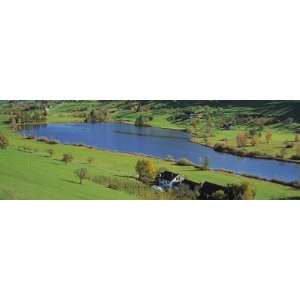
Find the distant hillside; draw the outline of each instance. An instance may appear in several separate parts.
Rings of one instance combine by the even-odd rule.
[[[177,109],[189,109],[192,111],[196,111],[200,108],[204,106],[208,106],[216,108],[222,108],[228,110],[234,109],[238,113],[243,113],[247,112],[257,116],[274,117],[280,120],[285,120],[288,118],[293,118],[295,122],[300,122],[300,101],[267,101],[263,100],[255,101],[229,101],[192,101],[187,100],[183,101],[159,101],[159,103],[156,101],[145,101],[145,105],[151,107],[159,109],[166,109],[170,108]]]
[[[115,101],[111,100],[105,101],[85,101],[64,100],[60,101],[48,101],[46,102],[54,112],[72,113],[77,111],[86,111],[94,109],[104,109],[124,111],[130,110],[137,112],[139,111],[139,105],[141,111],[150,111],[158,114],[171,112],[182,112],[187,111],[194,112],[198,112],[206,106],[216,109],[222,109],[226,113],[230,113],[234,115],[241,114],[245,114],[257,117],[268,117],[273,118],[277,121],[286,121],[300,123],[300,101],[268,101],[264,100],[256,101],[243,100],[239,101],[220,101],[218,100],[212,101],[168,100],[162,100],[156,101],[152,100],[136,101]],[[0,101],[0,110],[7,112],[11,106],[41,105],[46,101],[27,101],[22,100],[18,101]],[[135,111],[134,106],[138,107]]]

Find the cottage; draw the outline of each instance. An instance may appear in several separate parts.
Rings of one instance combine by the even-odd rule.
[[[157,185],[163,190],[167,190],[172,189],[177,185],[181,183],[184,179],[184,177],[179,174],[168,171],[163,171],[165,172],[160,173],[157,179]]]
[[[221,190],[222,191],[225,193],[227,192],[226,187],[216,184],[209,182],[204,182],[201,187],[201,196],[200,194],[201,199],[205,199],[209,200],[214,199],[213,196],[214,193]]]
[[[204,183],[200,183],[194,182],[185,178],[179,174],[168,171],[164,171],[158,175],[156,181],[156,185],[153,186],[153,190],[154,189],[161,192],[171,190],[171,189],[175,190],[179,190],[181,186],[186,186],[192,191],[196,193],[197,199],[209,200],[214,199],[213,194],[218,191],[223,191],[225,195],[228,190],[224,186],[209,182],[205,181]]]

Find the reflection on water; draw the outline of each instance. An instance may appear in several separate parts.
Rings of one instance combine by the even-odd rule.
[[[94,124],[54,124],[48,125],[44,124],[40,125],[28,126],[21,131],[21,134],[28,135],[48,137],[50,139],[56,139],[63,143],[76,144],[86,144],[101,149],[123,152],[138,153],[163,158],[170,156],[177,160],[183,158],[189,159],[195,163],[202,163],[208,160],[209,168],[229,170],[238,173],[253,175],[269,179],[275,179],[285,181],[300,180],[300,165],[298,164],[272,160],[249,158],[236,156],[229,154],[216,152],[212,149],[201,145],[190,142],[190,136],[187,132],[149,127],[136,127],[130,124],[110,123],[96,123]]]
[[[149,133],[137,132],[133,132],[117,130],[114,130],[115,133],[123,134],[128,135],[146,136],[150,137],[154,137],[166,139],[188,139],[188,137],[182,137],[166,135],[158,134],[152,134],[148,132]]]

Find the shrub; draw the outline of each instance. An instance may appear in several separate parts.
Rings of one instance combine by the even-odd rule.
[[[251,128],[249,131],[249,136],[253,138],[254,137],[258,134],[258,130],[255,128]]]
[[[296,147],[296,151],[295,155],[291,156],[291,159],[296,160],[300,160],[300,143],[298,143]]]
[[[282,148],[280,151],[280,155],[283,159],[284,158],[287,152],[286,148]]]
[[[272,139],[272,131],[268,131],[265,136],[266,142],[269,143],[270,143],[270,142]]]
[[[195,130],[198,125],[199,123],[199,120],[198,119],[194,119],[191,121],[191,125]]]
[[[111,189],[118,190],[119,187],[117,183],[113,182],[110,183],[106,186]]]
[[[209,142],[209,137],[206,133],[203,137],[203,142],[204,140],[205,144],[208,144]]]
[[[259,139],[257,137],[253,136],[250,141],[250,143],[253,147],[257,145],[259,143]]]
[[[47,137],[38,137],[36,140],[40,142],[43,142],[48,143],[49,141]]]
[[[193,162],[190,161],[190,160],[183,158],[179,160],[176,162],[176,165],[183,166],[192,166],[194,165]]]
[[[300,188],[300,180],[296,180],[296,181],[291,182],[292,186],[298,188]]]
[[[9,141],[7,137],[1,133],[0,134],[0,149],[6,149],[9,145]]]
[[[212,194],[212,198],[216,200],[222,200],[226,199],[226,196],[224,191],[223,190],[219,190],[217,191]]]
[[[80,184],[82,184],[84,178],[85,179],[86,179],[88,174],[88,172],[87,168],[83,168],[75,170],[75,172],[74,172],[77,177],[79,178]]]
[[[299,156],[300,156],[300,143],[298,143],[296,147],[296,155]]]
[[[62,161],[66,163],[66,164],[71,162],[74,158],[72,154],[66,154],[68,153],[64,154],[63,153]]]
[[[92,110],[89,114],[86,115],[85,121],[88,122],[93,122],[91,123],[98,122],[104,122],[109,120],[110,118],[109,112],[105,110],[99,110],[101,111],[96,110]]]
[[[175,192],[175,196],[176,200],[196,200],[199,195],[199,191],[195,191],[191,190],[189,186],[185,184],[181,184]]]
[[[210,164],[209,159],[206,155],[203,159],[201,157],[200,159],[200,163],[199,168],[200,166],[201,170],[208,170],[209,168],[209,162]]]
[[[135,122],[135,126],[142,127],[147,125],[147,123],[145,117],[144,118],[141,114],[141,116],[137,117]]]
[[[157,167],[153,161],[146,159],[139,159],[137,163],[135,169],[138,174],[138,176],[139,180],[145,183],[149,183],[153,182],[158,172]]]
[[[256,189],[254,185],[246,181],[241,184],[242,198],[244,200],[250,200],[255,198],[256,193]]]
[[[60,142],[56,140],[49,140],[45,142],[48,144],[57,144]]]
[[[224,144],[220,143],[216,143],[214,146],[214,150],[220,152],[224,152],[225,149],[226,151],[227,146]]]
[[[239,184],[234,184],[228,185],[227,189],[228,193],[228,199],[237,200],[247,200],[254,199],[256,194],[256,189],[254,185],[251,183],[246,181]]]
[[[28,152],[33,152],[33,151],[30,147],[26,146],[20,146],[16,149],[19,151]]]
[[[238,134],[236,138],[236,142],[238,147],[243,147],[247,146],[247,135],[244,133],[246,132],[242,132]]]
[[[242,156],[247,156],[247,152],[243,149],[239,149],[241,150],[237,150],[236,153],[237,155]]]
[[[47,152],[51,158],[54,154],[54,150],[52,149],[48,149]]]
[[[284,144],[286,148],[293,148],[294,146],[294,144],[292,142],[286,141],[285,140]]]

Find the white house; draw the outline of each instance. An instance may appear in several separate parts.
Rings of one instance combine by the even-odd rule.
[[[184,181],[184,177],[179,174],[174,173],[167,171],[163,171],[165,172],[160,173],[158,177],[157,183],[159,187],[163,190],[167,190],[172,189]]]

